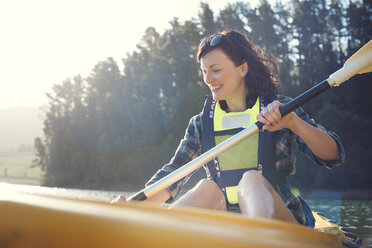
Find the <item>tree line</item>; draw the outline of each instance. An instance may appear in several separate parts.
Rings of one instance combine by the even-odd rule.
[[[256,7],[244,2],[229,4],[218,13],[214,13],[208,4],[201,2],[198,16],[181,23],[176,17],[170,21],[170,28],[160,35],[153,26],[147,29],[134,52],[125,55],[122,60],[124,68],[119,68],[117,61],[111,58],[98,62],[88,77],[84,78],[78,75],[53,86],[45,106],[44,137],[35,138],[36,158],[33,162],[33,166],[40,166],[44,172],[43,184],[49,186],[110,189],[122,190],[141,187],[160,167],[168,162],[176,149],[190,118],[201,111],[207,89],[203,82],[199,66],[195,58],[197,47],[202,37],[223,29],[232,29],[245,32],[251,40],[276,58],[280,68],[281,94],[294,97],[323,80],[342,66],[346,59],[372,38],[372,1],[308,0],[293,0],[285,4],[279,3],[273,5],[263,0]],[[304,106],[305,110],[319,123],[336,132],[342,139],[346,152],[346,161],[344,165],[331,171],[312,164],[299,154],[297,161],[297,173],[290,181],[301,188],[358,189],[371,187],[372,183],[368,176],[372,174],[370,143],[372,133],[369,129],[372,125],[372,112],[369,107],[372,73],[355,77],[340,87],[330,90]]]

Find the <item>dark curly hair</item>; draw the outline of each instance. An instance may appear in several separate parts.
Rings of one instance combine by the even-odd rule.
[[[214,49],[218,48],[222,50],[233,62],[237,66],[241,65],[242,63],[247,62],[248,66],[248,72],[245,78],[245,83],[248,89],[247,102],[247,106],[252,106],[256,100],[258,95],[267,99],[277,99],[279,92],[279,84],[277,75],[279,70],[275,59],[271,56],[266,55],[262,49],[255,45],[249,40],[245,34],[232,30],[223,30],[203,39],[196,55],[199,63],[201,58]],[[217,35],[222,35],[221,39],[216,45],[212,46],[210,44],[211,40]]]

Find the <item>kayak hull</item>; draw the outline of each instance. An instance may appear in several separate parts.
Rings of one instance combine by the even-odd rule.
[[[121,205],[113,205],[103,202],[69,199],[46,196],[13,193],[0,195],[0,247],[159,247],[235,247],[341,247],[341,239],[337,235],[331,234],[326,231],[332,224],[323,219],[322,225],[317,228],[323,232],[299,225],[273,220],[254,218],[248,218],[238,214],[189,208],[183,208],[170,210],[160,207],[143,203],[125,203]]]

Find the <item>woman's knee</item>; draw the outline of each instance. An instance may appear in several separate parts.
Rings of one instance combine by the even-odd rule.
[[[244,173],[239,183],[239,186],[248,186],[253,185],[251,186],[256,186],[262,183],[266,185],[267,181],[263,176],[261,171],[253,170],[249,170]]]
[[[197,184],[192,190],[192,191],[201,192],[205,194],[211,194],[223,197],[223,194],[221,190],[217,184],[212,180],[208,179],[201,179]]]
[[[189,191],[182,197],[171,206],[189,206],[206,208],[220,210],[226,210],[226,205],[224,196],[221,190],[217,184],[213,181],[208,179],[203,179],[198,182],[196,186]]]
[[[243,214],[250,216],[273,218],[275,217],[275,203],[273,198],[272,193],[271,187],[260,171],[252,170],[244,173],[238,187],[238,193],[239,205],[241,210]]]
[[[216,210],[217,209],[224,210],[226,207],[225,198],[223,194],[223,193],[219,187],[213,180],[207,179],[203,179],[198,182],[198,184],[193,188],[208,201],[214,202]]]

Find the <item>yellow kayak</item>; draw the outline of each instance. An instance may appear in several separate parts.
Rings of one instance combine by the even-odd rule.
[[[337,225],[330,223],[327,219],[315,214],[317,220],[315,229],[279,221],[255,218],[248,218],[238,214],[190,208],[175,209],[171,210],[144,203],[124,203],[120,205],[114,205],[104,202],[70,199],[39,195],[0,191],[0,247],[91,247],[178,247],[182,248],[199,247],[207,248],[232,247],[343,247],[342,240],[354,244],[355,238],[346,236]]]

